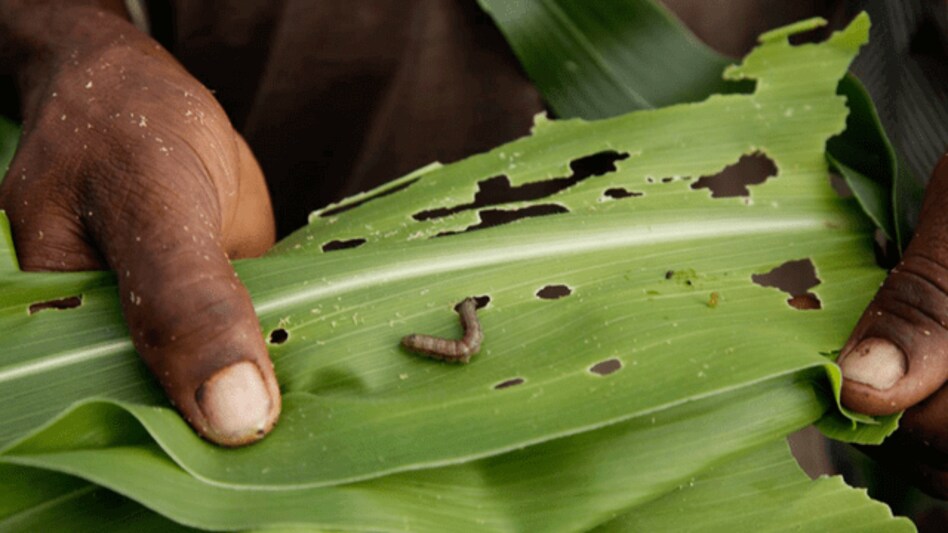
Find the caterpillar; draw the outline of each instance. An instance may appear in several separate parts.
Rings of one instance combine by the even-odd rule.
[[[458,340],[448,339],[422,334],[410,334],[402,338],[402,346],[422,355],[447,362],[468,363],[471,358],[479,352],[483,337],[483,333],[476,314],[477,308],[477,302],[475,298],[469,297],[464,300],[456,307],[464,332],[463,337]]]

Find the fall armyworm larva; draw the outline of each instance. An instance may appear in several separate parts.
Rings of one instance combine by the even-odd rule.
[[[423,334],[411,334],[402,338],[402,345],[411,350],[424,355],[447,362],[456,362],[465,363],[469,362],[470,358],[478,353],[483,339],[483,332],[476,315],[477,301],[470,297],[460,303],[456,309],[459,314],[461,323],[464,330],[464,336],[458,340],[447,339]]]

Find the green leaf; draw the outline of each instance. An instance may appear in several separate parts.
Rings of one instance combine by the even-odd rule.
[[[593,2],[578,0],[533,0],[512,2],[503,0],[479,0],[480,4],[493,18],[551,107],[562,117],[605,118],[631,111],[702,100],[712,94],[723,93],[747,87],[722,79],[720,71],[732,61],[704,46],[681,26],[666,9],[654,2],[621,0],[600,0]]]
[[[705,474],[686,480],[667,496],[640,506],[598,529],[609,531],[735,531],[753,522],[758,531],[785,530],[787,524],[804,525],[811,530],[832,531],[915,531],[908,519],[893,519],[885,506],[871,501],[863,491],[849,488],[839,478],[821,479],[813,483],[800,471],[784,445],[774,443],[758,451],[713,467]],[[96,531],[189,531],[130,500],[91,485],[74,496],[51,501],[43,508],[2,524],[10,531],[37,531],[68,530],[73,532]],[[297,531],[300,525],[286,527],[287,531]],[[485,531],[485,524],[478,524],[477,531]],[[267,527],[266,532],[284,529]],[[411,524],[418,528],[418,521],[411,520]],[[457,526],[456,520],[445,527]],[[404,528],[405,520],[397,525]]]
[[[10,163],[15,152],[19,137],[19,128],[12,122],[4,117],[0,116],[0,184],[2,184]]]
[[[78,475],[137,500],[182,523],[208,528],[240,528],[305,524],[356,530],[396,529],[408,518],[413,528],[433,530],[450,526],[461,529],[572,530],[592,527],[629,506],[645,503],[725,457],[770,441],[774,433],[789,432],[818,416],[826,407],[808,383],[784,378],[715,397],[706,402],[693,402],[626,422],[502,455],[445,468],[405,473],[347,485],[317,488],[272,487],[268,490],[211,486],[189,475],[157,446],[143,438],[142,427],[154,432],[147,409],[98,402],[80,405],[72,413],[4,454],[2,461]],[[771,416],[760,418],[757,404],[767,401]],[[138,427],[139,433],[114,434],[115,427]],[[288,396],[289,415],[300,399]],[[694,439],[707,440],[699,450],[693,450]],[[677,449],[688,449],[688,454],[673,453]],[[202,506],[187,504],[199,500]]]
[[[820,478],[811,482],[800,470],[785,443],[774,443],[733,461],[713,467],[681,488],[648,505],[628,513],[597,529],[601,533],[627,531],[738,531],[747,529],[751,523],[755,532],[786,531],[789,524],[801,531],[868,532],[916,531],[911,522],[906,518],[893,519],[888,508],[871,500],[863,490],[851,489],[840,477]]]
[[[285,399],[282,422],[268,438],[253,447],[225,451],[200,440],[167,404],[133,352],[120,312],[113,275],[107,273],[19,273],[11,256],[0,269],[0,463],[73,474],[123,494],[181,523],[205,527],[315,526],[330,528],[443,530],[458,523],[473,529],[570,529],[591,527],[668,492],[702,471],[817,420],[838,397],[838,369],[819,354],[838,348],[884,274],[873,263],[870,225],[853,201],[838,198],[829,186],[823,146],[843,129],[846,107],[834,88],[869,30],[865,15],[822,45],[792,48],[785,40],[770,39],[727,73],[731,79],[756,79],[757,90],[595,122],[538,120],[533,135],[455,164],[428,167],[396,184],[322,211],[267,258],[237,262],[235,268],[250,291],[265,334],[280,327],[289,338],[270,347]],[[488,295],[491,302],[479,313],[486,336],[482,352],[467,366],[445,365],[400,349],[399,337],[410,332],[459,335],[453,304],[471,295]],[[572,175],[576,161],[604,152],[619,154],[615,169],[582,180],[548,197],[448,211],[475,201],[480,182],[502,174],[513,187]],[[779,168],[777,176],[751,188],[748,198],[717,198],[690,185],[759,150]],[[787,295],[751,280],[789,260],[810,259],[821,282],[813,289],[823,308],[807,312],[787,305]],[[561,213],[467,232],[495,210],[534,209],[551,204]],[[839,432],[864,442],[877,442],[894,428],[890,420],[846,419]],[[76,309],[28,311],[38,301],[81,295],[83,304]],[[546,285],[566,285],[572,294],[552,301],[536,295]],[[358,248],[325,252],[324,244],[364,238]],[[615,360],[622,366],[606,376],[591,370],[600,362]],[[617,199],[605,193],[618,187],[642,196]],[[9,238],[0,240],[0,255],[10,255]]]
[[[833,167],[840,173],[866,213],[890,240],[896,238],[894,215],[895,207],[892,199],[893,183],[896,172],[896,154],[888,140],[872,101],[862,84],[853,75],[848,75],[840,82],[839,93],[846,97],[850,111],[845,132],[829,141],[827,148],[827,157]]]
[[[897,171],[894,178],[894,185],[892,189],[892,202],[894,213],[897,242],[899,249],[904,251],[912,237],[920,214],[925,187],[911,172],[908,166],[901,158],[897,158],[896,163]]]
[[[354,484],[322,488],[266,490],[236,489],[208,485],[189,475],[155,445],[144,442],[136,435],[116,436],[110,428],[136,426],[135,420],[113,425],[100,423],[103,416],[116,423],[132,414],[147,428],[147,409],[103,403],[89,403],[5,454],[3,461],[78,475],[146,504],[181,523],[212,529],[306,525],[324,528],[354,530],[383,530],[402,529],[470,531],[496,530],[541,531],[588,529],[633,506],[637,515],[648,512],[656,495],[680,490],[702,472],[746,450],[752,450],[769,441],[775,432],[785,432],[817,416],[825,407],[810,385],[784,378],[726,394],[704,402],[693,402],[634,420],[495,457],[439,469],[403,473]],[[796,490],[782,489],[781,509],[801,498],[801,471],[786,469],[766,476],[771,487],[781,487],[789,477]],[[728,493],[761,498],[757,488],[751,484]],[[43,470],[24,469],[21,485],[30,486],[29,474],[49,475]],[[864,496],[850,510],[858,514],[871,505]],[[798,519],[809,507],[789,507],[798,513],[782,519]],[[770,416],[760,417],[758,405],[767,402]],[[19,522],[1,523],[5,530],[16,530]],[[742,463],[756,463],[756,453]],[[87,425],[76,427],[76,419],[84,419]]]
[[[104,531],[138,533],[173,533],[193,530],[151,511],[134,501],[80,479],[43,470],[0,464],[0,479],[5,480],[0,486],[0,493],[5,504],[16,503],[25,505],[14,512],[6,512],[10,505],[5,505],[0,514],[0,526],[5,532],[68,531],[72,533],[94,533]],[[56,494],[42,499],[30,498],[37,490],[56,490]]]
[[[72,419],[88,414],[88,427],[50,427],[5,455],[4,460],[31,467],[9,466],[6,472],[18,475],[9,487],[10,497],[21,497],[21,490],[37,485],[34,476],[51,476],[37,467],[80,475],[135,499],[182,523],[207,528],[287,527],[306,524],[312,527],[354,530],[497,530],[547,531],[587,529],[623,511],[630,513],[609,523],[611,530],[630,520],[665,523],[662,527],[632,530],[669,531],[681,529],[674,518],[712,516],[714,520],[691,522],[705,524],[704,531],[725,530],[726,522],[737,523],[752,512],[765,517],[775,526],[805,522],[820,530],[834,529],[837,524],[896,526],[886,508],[834,479],[812,487],[782,445],[769,444],[763,452],[754,452],[775,433],[797,426],[823,410],[824,406],[809,384],[782,379],[726,394],[707,402],[693,402],[635,420],[496,457],[446,468],[405,473],[337,487],[256,491],[209,486],[192,477],[153,445],[102,434],[100,446],[75,446],[76,434],[108,433],[109,426],[94,420],[107,411],[119,419],[128,413],[108,403],[85,404]],[[88,521],[89,509],[50,510],[93,489],[79,485],[39,511],[21,512],[0,523],[6,531],[47,530],[47,520],[62,520],[65,513]],[[721,494],[742,500],[742,505],[719,506]],[[769,417],[759,417],[759,403],[769,405]],[[670,523],[666,508],[677,509]]]
[[[523,65],[551,108],[561,117],[607,118],[631,111],[703,99],[712,94],[753,89],[747,85],[726,85],[719,72],[731,61],[703,44],[658,3],[646,0],[615,0],[588,2],[581,0],[478,0],[484,9],[493,17]],[[866,214],[891,239],[897,239],[901,250],[909,240],[920,203],[921,189],[913,178],[901,179],[894,150],[884,131],[869,95],[855,77],[848,74],[839,84],[839,93],[846,97],[850,110],[845,131],[831,140],[827,147],[828,157],[847,182]],[[825,21],[811,18],[761,35],[760,42],[785,42],[790,35],[823,26]]]

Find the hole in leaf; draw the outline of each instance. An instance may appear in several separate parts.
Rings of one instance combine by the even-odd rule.
[[[283,328],[277,328],[270,332],[268,343],[277,345],[282,344],[288,340],[289,334],[287,330]]]
[[[43,310],[52,309],[63,310],[76,308],[82,305],[82,295],[81,295],[45,301],[31,304],[28,309],[29,314],[32,315]]]
[[[411,215],[416,220],[421,221],[445,217],[462,211],[514,202],[538,200],[569,188],[590,177],[603,175],[616,170],[615,162],[628,158],[628,153],[620,153],[613,151],[606,151],[572,161],[569,166],[573,172],[571,176],[523,184],[512,188],[508,178],[503,175],[480,181],[473,202],[452,207],[445,207],[422,211]]]
[[[664,279],[673,281],[681,285],[685,285],[689,287],[694,286],[695,282],[699,277],[698,273],[692,268],[684,268],[682,269],[665,271]]]
[[[546,300],[558,299],[572,294],[572,290],[566,285],[558,284],[560,285],[548,285],[537,291],[536,296],[541,299],[548,299]]]
[[[360,238],[344,240],[336,240],[330,241],[322,245],[322,250],[325,252],[344,249],[355,248],[360,246],[366,242],[366,239]]]
[[[589,372],[597,375],[604,376],[614,373],[622,368],[622,364],[620,360],[615,358],[605,360],[597,363],[588,369]]]
[[[491,299],[489,295],[484,295],[480,296],[475,296],[473,297],[476,302],[476,309],[481,309],[485,307],[490,303]],[[454,310],[457,311],[463,301],[463,300],[454,306]]]
[[[713,198],[734,197],[746,197],[750,195],[748,186],[762,183],[777,174],[777,168],[773,160],[760,152],[754,152],[753,154],[741,156],[737,163],[726,167],[720,172],[713,175],[701,177],[691,185],[692,189],[708,188]]]
[[[639,197],[644,194],[640,192],[630,191],[624,188],[611,188],[604,191],[604,196],[615,199],[620,199],[632,197]]]
[[[751,278],[753,282],[764,287],[776,288],[786,293],[790,296],[787,301],[790,306],[800,310],[808,310],[821,309],[821,302],[818,297],[808,290],[822,283],[816,275],[815,268],[811,260],[807,259],[788,261],[764,274],[753,274]]]
[[[468,232],[506,224],[519,220],[529,218],[570,212],[567,208],[557,204],[540,204],[519,209],[511,210],[488,209],[480,212],[481,222],[459,231],[438,233],[437,237],[445,236]]]
[[[370,201],[396,193],[405,189],[417,182],[419,177],[396,186],[355,202],[342,206],[337,207],[320,213],[320,217],[326,217],[333,216],[360,206]]]
[[[896,243],[888,238],[882,229],[876,227],[873,237],[873,247],[876,264],[882,268],[889,270],[895,267],[901,258]]]
[[[522,384],[525,380],[522,378],[518,377],[516,378],[508,379],[494,386],[494,389],[498,390],[507,388]]]
[[[817,296],[808,292],[802,295],[794,296],[788,299],[788,303],[790,306],[800,310],[816,310],[821,309],[821,302]]]
[[[662,184],[663,183],[670,183],[675,179],[672,177],[665,177],[661,179]]]
[[[853,193],[843,177],[835,172],[831,172],[829,175],[830,185],[839,197],[846,199],[852,197]]]
[[[757,79],[743,79],[741,80],[728,80],[724,82],[721,94],[752,94],[756,91],[757,85]]]
[[[798,46],[806,44],[814,44],[826,40],[831,29],[827,26],[822,26],[798,33],[795,33],[788,36],[789,43],[793,46]]]

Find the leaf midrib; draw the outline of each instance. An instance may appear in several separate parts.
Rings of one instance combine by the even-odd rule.
[[[584,232],[579,239],[574,231],[530,235],[531,242],[526,244],[509,238],[503,245],[487,249],[482,246],[466,247],[447,256],[439,245],[410,260],[390,263],[381,268],[373,266],[362,272],[347,272],[339,278],[327,278],[322,282],[301,287],[296,286],[272,295],[255,299],[255,309],[258,315],[267,315],[288,308],[327,299],[348,292],[388,283],[516,262],[597,252],[612,249],[706,239],[722,239],[740,236],[787,233],[810,229],[823,230],[824,221],[811,215],[793,217],[749,219],[745,217],[724,218],[698,223],[693,221],[656,224],[635,228],[613,227],[593,232]],[[106,357],[135,349],[129,338],[124,338],[94,345],[0,368],[0,384],[39,374],[47,371]],[[301,262],[310,263],[313,259],[305,258]]]
[[[300,305],[330,298],[348,292],[382,284],[510,263],[598,252],[607,250],[694,240],[719,239],[741,236],[790,233],[809,229],[824,230],[824,220],[809,214],[780,218],[770,216],[753,219],[746,217],[734,217],[698,222],[694,221],[651,224],[645,227],[608,227],[599,231],[563,232],[530,233],[528,244],[516,239],[508,239],[501,245],[488,249],[484,246],[472,246],[450,250],[452,254],[446,255],[441,247],[429,249],[410,260],[390,263],[382,268],[373,266],[362,272],[348,272],[338,278],[327,278],[319,283],[261,298],[255,298],[255,310],[261,315],[272,313],[286,307]]]

